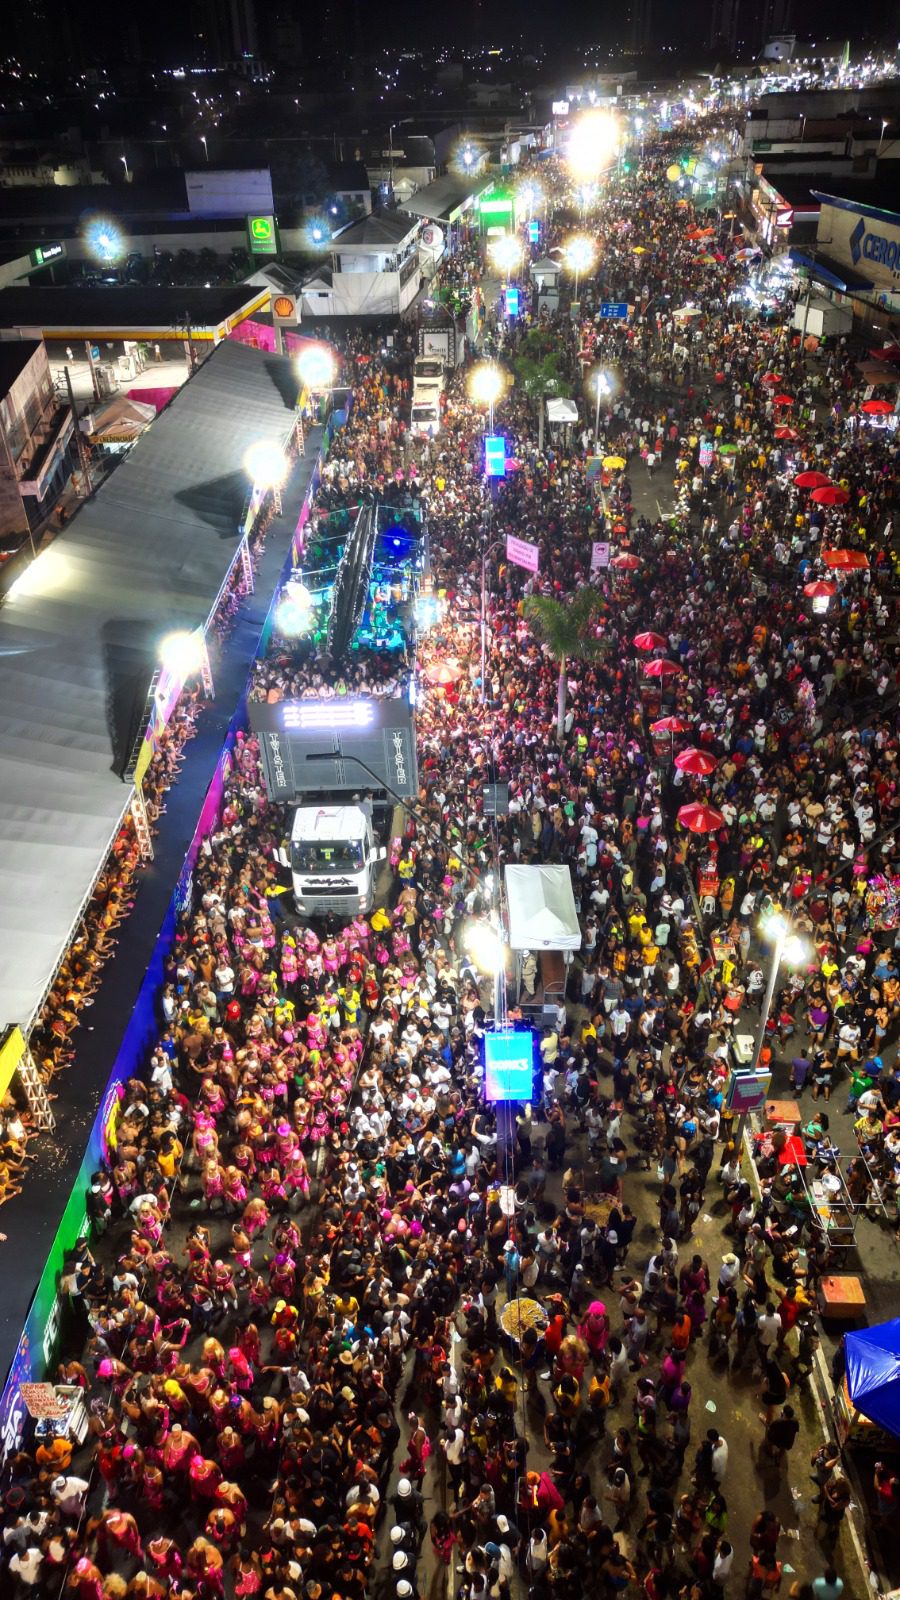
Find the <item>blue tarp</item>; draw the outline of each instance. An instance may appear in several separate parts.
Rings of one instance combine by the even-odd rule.
[[[845,1336],[846,1372],[849,1395],[852,1403],[864,1416],[890,1432],[900,1436],[900,1317]]]

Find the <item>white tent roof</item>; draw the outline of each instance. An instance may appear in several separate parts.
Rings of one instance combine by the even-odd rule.
[[[569,866],[539,866],[511,865],[504,868],[509,918],[510,946],[515,949],[579,950],[582,938],[575,906]]]
[[[553,398],[547,400],[546,404],[548,420],[552,423],[564,423],[577,422],[579,414],[576,403],[566,398]]]

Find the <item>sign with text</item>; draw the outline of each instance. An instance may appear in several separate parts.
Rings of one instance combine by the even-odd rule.
[[[536,574],[539,569],[539,549],[538,545],[508,535],[506,542],[506,553],[508,561]]]
[[[508,286],[505,292],[506,306],[507,316],[514,317],[519,315],[519,290],[518,286]]]
[[[65,253],[64,246],[60,241],[36,246],[31,252],[31,262],[34,267],[39,267],[61,258]]]
[[[626,319],[629,311],[628,303],[612,302],[602,302],[600,308],[600,316],[604,319]]]
[[[413,712],[406,698],[346,698],[337,700],[288,700],[272,704],[249,702],[250,725],[258,736],[268,796],[274,800],[289,800],[308,791],[364,791],[379,784],[404,796],[414,796],[418,789]]]
[[[509,785],[504,783],[487,784],[483,787],[484,815],[488,817],[505,817],[509,815]]]
[[[506,442],[503,436],[486,435],[485,440],[485,473],[487,477],[499,478],[506,476]]]
[[[252,214],[247,217],[247,230],[248,248],[251,255],[273,255],[278,253],[278,239],[275,215],[270,214]]]
[[[37,1419],[61,1419],[67,1415],[67,1405],[57,1395],[53,1384],[48,1382],[27,1382],[19,1384],[21,1397],[31,1417]]]
[[[602,457],[598,455],[591,455],[586,458],[585,465],[585,475],[586,481],[590,483],[600,478],[602,471]]]
[[[772,1072],[740,1072],[732,1071],[729,1081],[726,1099],[727,1109],[738,1115],[746,1115],[761,1108],[770,1094],[772,1079]]]
[[[610,560],[610,546],[609,542],[592,542],[591,571],[595,571],[608,568]]]
[[[530,243],[538,243],[540,238],[540,222],[536,219],[532,219],[528,225],[528,235]]]

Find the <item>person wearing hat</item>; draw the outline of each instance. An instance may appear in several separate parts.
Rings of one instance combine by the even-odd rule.
[[[417,1526],[424,1526],[423,1515],[424,1498],[408,1477],[403,1476],[399,1479],[396,1492],[392,1498],[391,1503],[398,1520],[409,1520]]]

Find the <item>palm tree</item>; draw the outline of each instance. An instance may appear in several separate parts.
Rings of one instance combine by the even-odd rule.
[[[601,659],[607,649],[596,633],[597,618],[607,605],[601,592],[590,586],[581,588],[570,601],[560,601],[545,595],[528,596],[525,601],[525,615],[559,666],[557,709],[557,740],[561,744],[564,740],[568,665],[570,660],[591,661]]]

